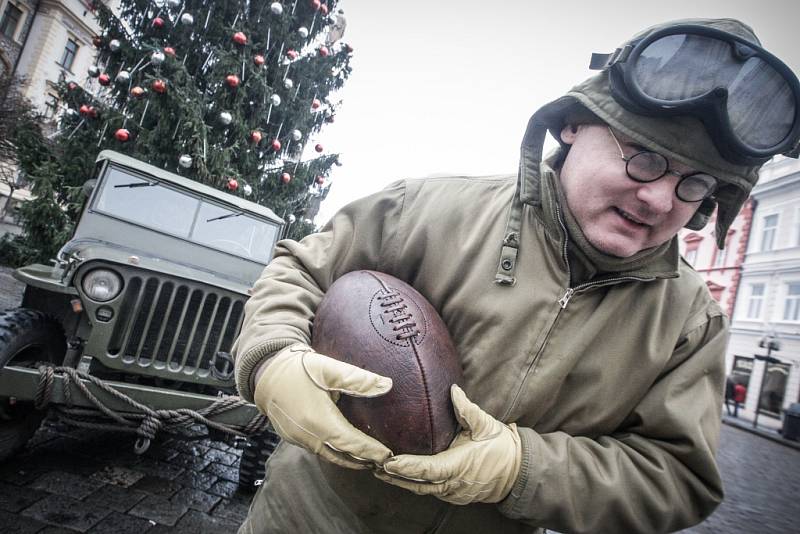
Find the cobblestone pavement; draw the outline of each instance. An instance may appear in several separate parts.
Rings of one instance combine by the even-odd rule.
[[[0,530],[6,534],[40,533],[49,534],[76,532],[125,534],[130,533],[235,533],[246,515],[250,496],[237,492],[238,462],[241,452],[235,447],[209,440],[188,442],[169,438],[156,441],[143,456],[133,453],[134,435],[98,431],[72,430],[47,422],[34,437],[25,451],[0,466]]]
[[[780,444],[731,426],[723,425],[718,460],[722,474],[726,496],[719,508],[705,522],[683,533],[722,534],[743,532],[764,534],[768,533],[785,534],[798,531],[798,519],[800,515],[800,451]]]

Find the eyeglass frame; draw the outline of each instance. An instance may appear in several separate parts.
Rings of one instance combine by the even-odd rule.
[[[671,174],[680,178],[675,187],[675,194],[678,199],[686,203],[700,202],[707,199],[713,199],[713,194],[719,186],[719,180],[712,175],[699,171],[683,174],[671,169],[668,158],[662,154],[649,150],[641,150],[630,156],[626,156],[617,137],[614,133],[610,126],[606,126],[609,132],[616,145],[620,152],[620,157],[625,163],[625,168],[627,176],[632,180],[638,183],[652,183],[662,178],[667,174]],[[655,178],[648,180],[633,176],[629,170],[630,161],[640,154],[654,154],[662,159],[665,163],[665,170],[661,175]],[[699,175],[710,176],[715,182],[714,187],[709,190],[708,194],[699,199],[693,200],[685,200],[679,192],[680,185],[687,179]]]

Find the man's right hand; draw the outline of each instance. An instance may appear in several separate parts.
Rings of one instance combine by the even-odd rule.
[[[286,348],[271,358],[259,371],[254,396],[256,405],[268,418],[279,435],[285,440],[315,453],[334,464],[353,469],[363,469],[382,464],[394,453],[381,443],[352,426],[335,405],[341,393],[358,397],[376,397],[387,393],[393,387],[390,379],[315,352],[311,348],[300,344]]]

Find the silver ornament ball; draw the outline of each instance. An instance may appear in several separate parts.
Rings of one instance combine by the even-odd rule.
[[[252,193],[252,188],[249,184],[245,184],[242,189],[243,192],[245,196],[250,196]]]
[[[99,76],[101,72],[101,69],[96,65],[91,65],[87,70],[89,76],[95,78]]]
[[[296,129],[291,132],[291,137],[294,141],[298,141],[302,139],[302,133],[300,130]]]
[[[194,19],[192,15],[188,13],[185,13],[181,15],[180,20],[182,24],[187,25],[191,25],[194,23]]]
[[[168,4],[169,7],[173,9],[177,9],[181,4],[181,0],[168,0],[167,4]]]
[[[280,106],[281,103],[281,99],[279,95],[275,94],[273,94],[270,98],[272,105],[277,106],[275,107]]]
[[[224,111],[219,114],[219,117],[222,124],[227,125],[231,124],[233,118],[231,114],[228,112]]]
[[[192,166],[193,161],[191,156],[185,154],[179,157],[179,165],[184,168],[188,168]]]
[[[270,7],[270,9],[273,14],[278,16],[282,15],[283,11],[283,7],[281,3],[279,2],[273,2]]]
[[[288,220],[290,224],[294,223],[296,220],[296,218],[294,214],[291,214],[288,216]]]
[[[308,37],[309,33],[308,29],[307,28],[303,26],[304,27],[301,27],[297,30],[300,37],[304,39]]]
[[[116,39],[112,39],[109,43],[109,47],[112,52],[118,51],[120,49],[121,45],[120,41]]]
[[[117,74],[116,79],[115,79],[117,83],[124,84],[129,82],[130,80],[130,74],[127,70],[122,70]]]
[[[288,89],[292,89],[294,84],[293,85],[293,80],[289,78],[286,78],[283,83],[285,88]]]
[[[152,54],[150,60],[151,64],[155,65],[156,66],[160,65],[164,62],[165,58],[165,56],[163,52],[159,50],[152,52]]]

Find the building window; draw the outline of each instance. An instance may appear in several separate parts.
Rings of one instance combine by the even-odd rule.
[[[761,412],[774,417],[780,417],[780,413],[783,402],[790,369],[789,365],[782,363],[767,363],[764,371],[766,374],[763,380],[763,385],[759,400],[759,407]]]
[[[769,251],[774,248],[775,236],[778,223],[778,214],[773,214],[763,218],[763,225],[761,245],[761,251]]]
[[[787,284],[787,292],[784,307],[783,319],[787,321],[800,321],[800,282],[795,282]]]
[[[748,304],[748,308],[746,317],[749,319],[759,319],[761,315],[762,306],[764,298],[765,285],[762,282],[757,284],[750,284],[750,296]]]
[[[54,119],[56,116],[58,111],[59,101],[57,96],[53,94],[48,94],[45,103],[45,115],[44,113],[46,119]]]
[[[64,49],[62,57],[60,61],[59,60],[59,65],[67,70],[71,70],[71,68],[78,50],[78,45],[76,41],[72,39],[68,39]]]
[[[754,362],[754,358],[745,356],[735,355],[732,369],[730,375],[734,382],[741,384],[748,388]]]
[[[687,250],[685,254],[685,258],[686,262],[693,266],[694,266],[697,258],[697,248],[693,248],[688,250]]]
[[[0,21],[0,33],[9,39],[14,39],[18,25],[22,17],[22,11],[15,5],[9,2],[6,6],[5,10]]]

